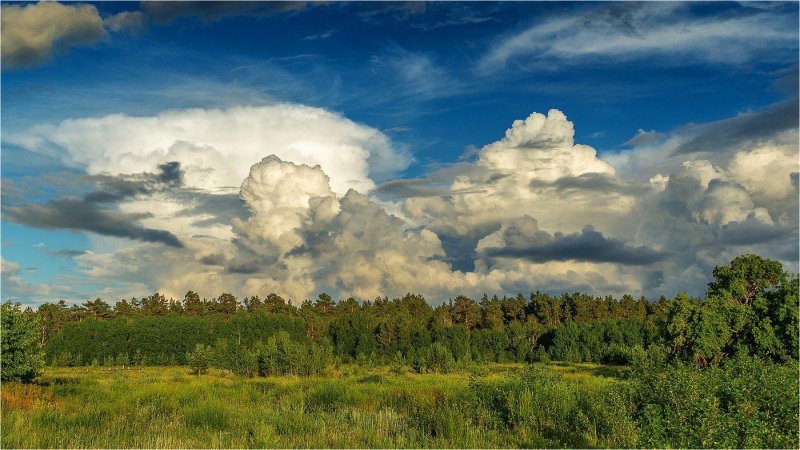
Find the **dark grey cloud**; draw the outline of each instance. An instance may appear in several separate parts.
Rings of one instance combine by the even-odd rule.
[[[797,97],[800,84],[800,67],[798,64],[794,64],[788,67],[780,69],[775,73],[777,77],[773,83],[776,88],[781,91],[787,93],[787,96]]]
[[[731,118],[688,128],[687,132],[694,133],[695,137],[680,145],[674,150],[674,154],[681,154],[724,151],[733,148],[737,148],[746,143],[756,142],[769,139],[786,130],[797,129],[800,117],[797,97],[771,105],[767,110],[761,112],[744,114]]]
[[[170,185],[180,185],[182,184],[184,172],[181,170],[180,162],[176,161],[172,161],[159,165],[158,167],[160,171],[159,178],[161,181]]]
[[[435,167],[422,178],[390,180],[376,187],[373,193],[390,198],[439,197],[445,197],[464,194],[483,193],[484,189],[470,189],[454,190],[450,188],[454,179],[460,176],[468,176],[477,183],[484,185],[491,185],[509,176],[511,174],[498,171],[478,171],[473,163],[462,162]],[[463,157],[468,158],[475,155],[471,154]]]
[[[214,253],[201,257],[200,262],[206,265],[220,266],[224,265],[226,259],[224,255],[220,253]]]
[[[449,263],[453,270],[460,270],[466,272],[473,272],[475,269],[475,260],[477,256],[475,249],[476,246],[482,236],[478,233],[468,236],[454,236],[443,232],[438,234],[443,249],[446,255],[444,261]],[[499,226],[498,224],[494,229],[486,230],[485,234],[496,231]]]
[[[138,221],[152,216],[152,214],[126,214],[113,209],[113,204],[129,198],[151,195],[155,193],[171,190],[181,185],[183,181],[183,172],[178,162],[169,162],[158,166],[158,172],[126,175],[97,175],[55,174],[60,183],[54,184],[63,188],[62,192],[85,192],[87,183],[93,185],[93,189],[80,198],[72,197],[49,200],[45,202],[26,201],[26,197],[44,193],[39,190],[20,188],[8,183],[4,187],[13,187],[11,198],[3,196],[2,211],[10,221],[37,228],[54,229],[65,229],[94,232],[103,235],[121,237],[150,242],[158,242],[175,247],[184,247],[175,235],[165,230],[153,229],[141,226]],[[68,252],[57,256],[77,256]]]
[[[185,217],[206,216],[206,218],[194,222],[193,225],[198,226],[207,226],[217,224],[228,224],[234,218],[238,218],[243,220],[249,218],[249,212],[238,194],[212,194],[200,191],[185,189],[173,192],[174,197],[179,200],[190,206],[176,214],[179,217]]]
[[[264,17],[303,10],[311,3],[307,2],[297,2],[283,1],[265,2],[235,1],[231,2],[223,1],[146,1],[141,4],[142,11],[158,23],[165,24],[183,17],[193,17],[208,21],[215,21],[229,17],[246,16]]]
[[[480,193],[485,191],[478,189],[466,190],[452,190],[447,187],[436,185],[437,181],[429,179],[397,179],[383,183],[374,190],[376,194],[385,196],[391,198],[433,197],[443,197],[462,194]]]
[[[52,255],[70,258],[82,255],[88,252],[84,250],[68,249],[60,249],[53,251],[47,250],[47,253]]]
[[[32,194],[36,192],[29,188],[18,185],[11,180],[7,179],[3,179],[1,184],[2,188],[2,199],[3,203],[12,202],[16,201],[21,200],[27,195]]]
[[[12,206],[4,206],[2,210],[6,219],[16,223],[37,228],[52,229],[67,229],[79,231],[89,231],[103,235],[121,237],[150,242],[158,242],[174,247],[183,247],[181,241],[173,234],[167,231],[143,227],[136,222],[140,220],[152,216],[151,214],[127,214],[104,208],[96,202],[83,199],[59,199],[48,201],[44,203],[24,203]]]
[[[636,195],[646,192],[650,189],[647,185],[627,183],[613,176],[599,173],[587,173],[576,176],[565,176],[553,181],[533,180],[530,185],[532,189],[552,188],[558,191],[567,192],[571,191],[582,192],[595,192],[616,193]]]
[[[256,261],[239,261],[237,262],[233,262],[227,266],[227,270],[229,273],[242,274],[251,274],[259,272],[262,266]]]
[[[85,195],[85,201],[102,203],[117,202],[125,199],[143,195],[149,195],[157,191],[161,191],[180,186],[183,181],[183,173],[179,162],[173,161],[158,166],[159,172],[155,173],[144,173],[129,175],[95,175],[83,177],[86,181],[95,183],[97,190]]]
[[[645,282],[645,289],[655,289],[661,287],[664,283],[664,275],[663,271],[654,271],[650,273]]]
[[[606,237],[601,233],[588,226],[582,232],[565,235],[561,233],[556,233],[551,236],[547,233],[539,231],[527,245],[484,249],[484,255],[491,257],[503,257],[520,258],[539,263],[551,261],[579,261],[601,263],[616,263],[626,265],[648,265],[665,259],[668,255],[645,246],[631,246],[620,240]]]
[[[722,226],[719,231],[717,238],[719,243],[725,245],[751,245],[775,242],[786,241],[787,245],[796,245],[798,238],[798,231],[796,227],[776,224],[767,224],[758,220],[751,214],[746,220],[738,222],[731,222]]]
[[[136,222],[140,219],[152,215],[126,215],[115,210],[112,204],[134,197],[145,197],[155,193],[174,189],[182,184],[183,173],[178,162],[170,162],[158,166],[158,172],[123,175],[90,175],[61,171],[34,176],[27,176],[13,180],[3,180],[2,210],[9,220],[40,228],[60,228],[91,231],[102,234],[163,243],[174,246],[183,246],[176,237],[168,232],[139,226]],[[49,252],[56,256],[78,256],[72,250]],[[41,200],[59,194],[64,197],[59,199]]]

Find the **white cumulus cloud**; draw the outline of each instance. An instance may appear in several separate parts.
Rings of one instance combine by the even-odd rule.
[[[85,167],[89,173],[131,173],[149,171],[157,163],[179,161],[186,172],[185,181],[189,186],[209,190],[238,186],[247,175],[251,164],[270,154],[299,163],[321,166],[330,178],[333,191],[343,195],[350,187],[365,193],[374,186],[374,180],[385,179],[409,166],[410,156],[392,146],[388,138],[378,130],[352,121],[328,110],[293,104],[278,104],[258,107],[237,107],[226,109],[195,109],[170,111],[151,117],[135,117],[119,114],[101,117],[63,121],[59,124],[39,126],[18,135],[7,136],[6,140],[33,150],[59,155],[68,163]]]
[[[106,36],[102,21],[95,6],[86,4],[66,5],[55,2],[40,2],[35,4],[21,5],[2,5],[2,52],[3,68],[14,68],[38,64],[48,59],[56,48],[63,48],[94,43]]]
[[[673,295],[681,289],[700,294],[714,265],[751,251],[782,260],[789,270],[796,270],[797,225],[797,164],[796,127],[768,133],[753,125],[755,137],[737,139],[734,148],[724,143],[729,132],[742,133],[742,121],[764,121],[757,113],[732,121],[681,129],[610,158],[599,157],[594,148],[574,142],[574,125],[558,109],[515,121],[499,139],[480,148],[473,162],[461,162],[413,180],[391,180],[373,191],[373,186],[410,162],[378,131],[322,109],[283,104],[266,107],[173,111],[150,117],[111,116],[67,121],[54,126],[40,126],[10,138],[20,146],[60,156],[92,174],[151,174],[158,165],[180,169],[180,181],[146,194],[126,196],[114,205],[124,212],[141,217],[141,226],[170,232],[182,241],[183,247],[94,236],[92,251],[74,257],[87,277],[109,283],[106,295],[129,296],[135,291],[157,290],[179,299],[189,288],[209,297],[229,290],[241,295],[264,295],[273,291],[299,302],[320,292],[363,298],[418,292],[437,303],[457,294],[514,293],[534,290],[590,292],[594,294]],[[722,143],[714,151],[688,152],[679,150],[696,141]],[[389,190],[393,198],[381,198]]]

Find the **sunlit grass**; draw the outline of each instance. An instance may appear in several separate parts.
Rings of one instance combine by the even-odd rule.
[[[211,370],[207,375],[193,376],[186,367],[148,367],[123,370],[92,367],[70,368],[48,368],[36,385],[4,383],[2,387],[2,447],[7,448],[93,447],[97,448],[260,447],[518,447],[559,444],[530,433],[521,433],[477,420],[469,399],[471,374],[467,371],[445,374],[391,373],[388,367],[364,368],[345,366],[324,377],[301,378],[288,376],[244,379],[223,371]],[[597,374],[599,366],[585,365],[551,366],[549,370],[564,374],[564,381],[601,389],[615,380]],[[504,383],[523,369],[523,365],[493,365],[479,378],[485,383]]]

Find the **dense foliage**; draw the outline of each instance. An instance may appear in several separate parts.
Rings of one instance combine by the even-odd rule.
[[[798,399],[798,366],[796,360],[784,365],[766,362],[742,353],[719,364],[700,371],[687,363],[665,364],[665,354],[652,350],[644,360],[634,365],[632,377],[634,393],[634,416],[639,428],[639,446],[649,448],[669,447],[694,448],[796,448],[798,444],[798,410],[800,406]]]
[[[306,301],[298,308],[275,294],[239,300],[228,292],[208,301],[189,291],[181,303],[157,294],[140,299],[121,300],[112,307],[100,299],[69,307],[63,302],[43,304],[36,313],[41,324],[40,337],[45,346],[48,362],[55,365],[124,364],[170,365],[188,363],[187,357],[197,344],[215,347],[220,368],[246,364],[237,373],[319,373],[318,365],[336,361],[366,364],[407,364],[419,371],[448,371],[454,365],[475,362],[529,362],[550,360],[628,364],[636,355],[656,346],[667,347],[670,361],[688,361],[698,367],[712,366],[733,355],[745,354],[780,363],[798,359],[798,277],[786,274],[779,263],[747,254],[715,269],[706,298],[700,299],[681,294],[671,301],[663,297],[655,302],[624,296],[620,299],[594,297],[578,293],[555,296],[539,292],[502,298],[485,296],[479,301],[462,296],[433,308],[421,296],[409,294],[401,298],[359,302],[351,298],[338,302],[323,293],[316,302]]]
[[[326,294],[297,308],[275,294],[239,300],[227,293],[209,301],[190,291],[181,303],[156,295],[110,305],[99,299],[70,307],[63,302],[42,305],[35,313],[4,305],[3,328],[12,317],[24,325],[25,333],[3,335],[3,377],[6,373],[6,335],[11,345],[43,344],[52,365],[189,365],[199,383],[213,366],[247,379],[259,376],[326,376],[312,380],[320,387],[300,389],[299,408],[284,398],[290,391],[255,384],[247,399],[269,397],[299,421],[328,416],[371,430],[371,421],[361,422],[360,385],[383,395],[365,408],[395,418],[376,428],[374,437],[345,443],[372,446],[500,446],[595,447],[796,447],[798,440],[798,277],[784,272],[780,264],[754,255],[743,255],[716,269],[705,298],[692,298],[683,293],[672,299],[599,298],[578,294],[484,297],[479,301],[462,296],[433,308],[418,294],[361,303],[353,299],[336,302]],[[400,384],[412,377],[462,377],[472,374],[465,388],[421,400],[409,392],[378,388],[391,377]],[[629,366],[610,381],[575,382],[554,372],[551,360],[572,364],[589,362]],[[355,386],[338,380],[347,366],[374,373],[358,378]],[[518,363],[511,367],[527,369],[499,378],[484,375],[493,367],[509,367],[491,363]],[[306,445],[323,441],[287,442],[270,435],[276,445]],[[309,430],[289,430],[291,435],[313,436]],[[323,439],[344,439],[345,433]]]
[[[5,381],[31,381],[39,374],[44,363],[44,355],[39,338],[39,324],[37,316],[22,311],[20,305],[7,302],[0,305],[0,318],[2,325],[0,329],[2,344],[0,356],[0,380]]]

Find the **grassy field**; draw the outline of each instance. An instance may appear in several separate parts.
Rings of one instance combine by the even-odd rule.
[[[579,406],[580,398],[572,396],[573,405],[543,405],[547,398],[519,398],[511,409],[504,405],[500,414],[493,409],[494,393],[518,378],[525,368],[520,365],[492,365],[477,373],[461,372],[446,374],[391,373],[389,368],[362,369],[352,366],[343,367],[326,377],[301,378],[279,377],[244,379],[216,369],[197,377],[184,367],[149,367],[124,370],[92,367],[70,368],[48,368],[37,384],[4,383],[2,387],[2,447],[7,448],[93,447],[97,448],[252,447],[510,447],[631,445],[633,436],[603,437],[589,412],[585,429],[576,430],[572,419],[562,418],[565,424],[551,423]],[[593,365],[550,365],[544,371],[573,392],[599,396],[617,381],[618,369]],[[526,407],[541,410],[539,415],[529,413],[531,424],[515,423],[514,410]],[[541,411],[544,406],[553,412]]]

